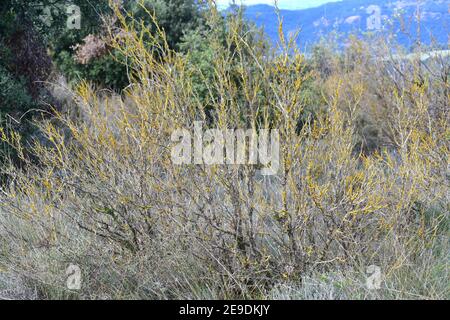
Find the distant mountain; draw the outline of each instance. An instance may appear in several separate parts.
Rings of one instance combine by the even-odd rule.
[[[428,44],[433,40],[446,48],[449,41],[450,15],[450,0],[421,0],[419,7],[416,0],[391,1],[381,0],[345,0],[338,2],[329,3],[318,7],[299,10],[281,10],[281,15],[284,20],[284,29],[287,35],[301,28],[299,43],[302,47],[310,47],[322,37],[327,35],[334,31],[345,37],[351,34],[363,36],[369,33],[384,34],[395,34],[397,41],[407,48],[413,46],[418,34],[418,12],[420,12],[420,37],[423,42]],[[278,20],[274,7],[267,5],[254,5],[246,8],[246,16],[249,20],[253,21],[259,26],[263,27],[267,35],[274,41],[278,41]]]

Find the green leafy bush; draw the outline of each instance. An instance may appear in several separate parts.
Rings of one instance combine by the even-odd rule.
[[[109,45],[109,32],[116,27],[116,20],[110,19],[112,12],[108,0],[99,0],[94,4],[83,1],[72,1],[81,8],[82,17],[81,30],[71,30],[65,29],[51,41],[52,55],[55,63],[59,70],[63,73],[73,82],[77,82],[83,78],[101,87],[106,87],[120,91],[129,84],[126,62],[121,52]],[[149,13],[153,14],[158,18],[160,28],[166,31],[166,41],[170,48],[178,50],[184,34],[196,29],[202,24],[201,7],[195,0],[171,0],[167,1],[155,0],[147,0],[143,1],[126,1],[120,5],[120,9],[128,14],[128,20],[131,16],[138,21],[155,32],[156,27]],[[90,46],[86,39],[90,36],[94,36],[105,42],[106,50],[101,54],[81,63],[77,58],[77,49]]]
[[[0,112],[5,112],[16,110],[23,110],[32,105],[33,100],[28,91],[26,87],[26,82],[24,79],[16,78],[9,72],[4,67],[0,66],[0,101],[1,107]]]

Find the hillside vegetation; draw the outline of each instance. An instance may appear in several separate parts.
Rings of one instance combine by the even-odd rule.
[[[337,37],[341,44],[345,44],[348,36],[356,33],[359,37],[368,36],[377,36],[381,35],[408,48],[414,48],[418,42],[446,46],[448,41],[450,14],[448,8],[450,4],[449,0],[396,1],[376,0],[346,0],[342,1],[332,1],[317,7],[293,10],[280,9],[280,13],[285,22],[285,35],[289,34],[298,29],[302,29],[302,36],[296,44],[308,50],[312,47],[322,38]],[[245,14],[250,21],[255,21],[257,25],[263,27],[272,41],[276,42],[278,38],[277,21],[277,13],[272,5],[249,5]],[[379,22],[379,27],[373,24]]]
[[[5,155],[0,193],[0,296],[9,298],[76,299],[387,299],[449,299],[449,140],[450,61],[440,55],[425,64],[418,59],[390,59],[393,49],[378,43],[366,43],[353,38],[345,51],[337,53],[327,46],[318,47],[309,59],[296,48],[296,37],[285,39],[280,19],[279,47],[272,47],[258,31],[244,21],[241,11],[224,18],[214,7],[207,9],[204,27],[188,36],[205,42],[172,46],[152,10],[139,11],[154,23],[143,24],[141,17],[117,6],[111,11],[115,18],[105,34],[110,50],[126,62],[128,86],[119,93],[100,89],[88,81],[79,81],[64,93],[70,98],[62,108],[48,108],[49,115],[34,123],[41,137],[25,143],[15,128],[1,127],[0,138],[21,162]],[[171,135],[177,127],[193,131],[196,120],[211,128],[277,129],[280,135],[280,169],[275,176],[260,176],[256,165],[174,165],[171,156]],[[69,290],[66,285],[66,267],[73,263],[82,270],[81,290]],[[378,266],[382,273],[381,287],[374,291],[366,286],[367,267]]]

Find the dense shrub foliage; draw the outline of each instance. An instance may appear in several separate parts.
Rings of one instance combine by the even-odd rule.
[[[114,11],[116,29],[109,34],[109,47],[126,61],[131,83],[120,95],[107,93],[82,80],[74,91],[75,106],[69,111],[54,111],[52,116],[37,123],[45,137],[30,146],[31,161],[16,131],[0,130],[0,139],[15,149],[23,164],[20,169],[11,164],[1,169],[7,180],[0,189],[0,269],[23,287],[14,293],[41,298],[327,298],[448,298],[449,131],[449,62],[444,57],[423,63],[420,55],[397,59],[381,44],[368,44],[354,39],[344,53],[336,54],[317,48],[320,55],[308,60],[295,46],[296,38],[285,39],[281,20],[279,47],[272,48],[236,14],[225,19],[213,8],[204,16],[209,33],[201,29],[185,35],[184,39],[206,39],[206,43],[183,45],[188,54],[177,53],[150,11],[151,24],[144,25],[117,6]],[[192,130],[199,119],[206,126],[222,129],[277,129],[280,135],[280,169],[275,176],[261,176],[256,165],[175,165],[171,159],[172,133],[177,127]],[[367,266],[378,265],[384,273],[381,290],[368,290],[364,284]],[[69,264],[79,265],[83,277],[81,290],[68,290],[64,273]]]
[[[88,80],[100,86],[117,90],[121,90],[129,84],[126,66],[126,57],[110,44],[110,37],[116,28],[116,21],[109,6],[109,0],[96,1],[94,5],[84,0],[74,0],[73,3],[80,7],[82,14],[81,30],[75,30],[66,29],[51,42],[54,60],[59,69],[73,81]],[[179,49],[184,34],[195,30],[201,26],[203,22],[201,13],[202,7],[194,0],[147,0],[143,1],[120,1],[120,8],[128,13],[127,21],[133,20],[137,23],[136,27],[140,28],[140,24],[155,31],[155,25],[151,14],[158,19],[160,28],[165,30],[167,43],[171,49]],[[83,48],[87,51],[99,53],[91,57],[78,59]],[[105,44],[100,50],[90,39],[94,36]]]
[[[20,2],[10,1],[4,1],[0,7],[0,80],[2,84],[0,87],[0,103],[2,111],[23,111],[33,106],[36,106],[39,98],[43,90],[42,82],[46,80],[50,72],[51,67],[51,63],[45,48],[30,16],[33,14],[26,11],[25,5]]]
[[[116,20],[113,15],[109,0],[104,0],[92,2],[83,0],[61,0],[27,1],[5,0],[0,5],[0,121],[20,131],[26,145],[29,138],[36,134],[36,129],[28,121],[34,117],[43,115],[51,108],[60,108],[60,103],[52,97],[46,85],[55,69],[66,77],[70,84],[75,84],[83,79],[91,82],[100,88],[113,89],[119,91],[130,84],[126,58],[120,51],[111,46],[111,35],[117,33]],[[161,27],[168,29],[167,40],[172,48],[177,48],[184,34],[196,29],[202,24],[201,13],[202,7],[192,0],[173,0],[169,1],[147,0],[142,2],[130,1],[119,1],[121,9],[134,19],[150,28],[155,28],[151,12],[162,22]],[[67,27],[69,17],[68,8],[72,5],[79,6],[81,15],[80,29]],[[7,156],[14,156],[9,148],[2,145],[0,160]]]
[[[46,2],[31,1],[27,3],[23,1],[5,0],[0,3],[0,122],[2,126],[9,125],[19,132],[25,139],[35,130],[29,122],[31,118],[47,108],[46,103],[55,103],[44,84],[51,74],[52,64],[46,50],[42,35],[40,31],[44,31],[44,26],[35,18],[37,7]],[[6,157],[15,157],[15,152],[0,142],[0,167]]]

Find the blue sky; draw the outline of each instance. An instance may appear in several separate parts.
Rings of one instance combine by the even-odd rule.
[[[325,3],[340,1],[338,0],[278,0],[278,4],[281,9],[302,9],[321,5]],[[273,6],[274,0],[236,0],[237,5],[238,4],[242,3],[246,5],[265,4],[269,4]],[[215,0],[220,8],[225,8],[228,4],[232,2],[232,0]]]

